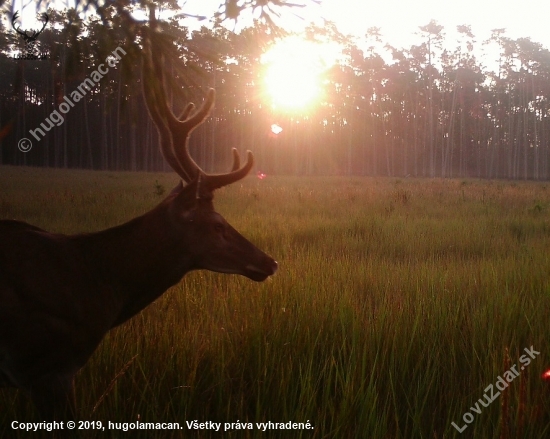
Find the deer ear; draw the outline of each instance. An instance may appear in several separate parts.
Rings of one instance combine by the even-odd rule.
[[[189,215],[196,209],[198,202],[195,195],[196,193],[196,180],[184,186],[180,183],[177,187],[172,190],[172,192],[175,196],[171,202],[171,209],[178,218],[182,217],[186,217]]]
[[[188,184],[184,186],[178,191],[179,187],[176,188],[171,192],[176,193],[172,206],[178,216],[182,215],[186,216],[197,207],[201,201],[213,199],[212,192],[198,175],[195,179]]]
[[[194,185],[196,181],[196,191],[195,196],[197,200],[213,200],[213,192],[211,188],[205,183],[202,172],[199,172],[196,179]]]

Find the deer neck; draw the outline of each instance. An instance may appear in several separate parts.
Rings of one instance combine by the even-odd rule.
[[[169,288],[177,283],[185,274],[193,269],[191,256],[182,245],[176,228],[170,226],[169,207],[166,203],[162,203],[153,210],[124,224],[101,232],[75,237],[83,248],[83,253],[87,255],[93,273],[105,294],[111,295],[109,301],[115,305],[113,311],[116,315],[113,327],[119,325],[139,312],[155,300]]]

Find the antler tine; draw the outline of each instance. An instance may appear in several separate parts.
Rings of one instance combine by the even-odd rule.
[[[142,75],[143,91],[148,110],[159,131],[161,144],[160,147],[162,155],[171,167],[184,181],[188,182],[192,179],[181,166],[174,151],[172,135],[168,126],[166,114],[160,110],[165,108],[161,105],[159,105],[159,101],[162,102],[163,98],[155,85],[156,81],[151,61],[150,41],[146,38],[144,41],[144,50]]]
[[[237,149],[236,148],[232,148],[233,158],[233,163],[232,167],[231,172],[237,171],[240,167],[240,157]]]
[[[214,103],[215,93],[213,89],[210,89],[205,100],[199,109],[191,116],[188,115],[193,109],[195,105],[189,104],[180,116],[180,120],[174,119],[169,120],[169,125],[174,141],[174,151],[180,165],[192,179],[195,179],[199,173],[206,174],[198,165],[190,155],[188,147],[188,140],[192,131],[201,124],[207,118]],[[190,116],[185,119],[181,116]]]
[[[248,150],[247,153],[247,160],[243,167],[235,169],[235,162],[240,163],[239,153],[233,148],[234,160],[233,170],[231,172],[224,174],[208,174],[204,176],[204,183],[209,189],[214,190],[229,185],[244,178],[249,172],[254,164],[254,160],[252,152]]]
[[[189,103],[186,107],[182,112],[178,118],[178,120],[183,121],[185,121],[188,117],[191,112],[195,107],[196,106],[192,103]]]

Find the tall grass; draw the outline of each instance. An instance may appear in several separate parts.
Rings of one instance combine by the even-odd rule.
[[[221,433],[188,430],[184,421],[245,422],[312,422],[314,430],[230,430],[222,437],[387,438],[550,438],[550,388],[540,375],[550,364],[550,190],[547,184],[479,181],[351,178],[269,178],[260,181],[251,177],[216,193],[216,207],[238,230],[279,261],[280,271],[266,283],[254,283],[245,278],[195,271],[130,322],[110,332],[77,379],[77,396],[81,419],[117,422],[180,422],[181,431],[86,432],[85,437],[215,437]],[[99,230],[120,223],[148,210],[160,201],[159,185],[169,190],[176,182],[174,175],[42,170],[0,167],[0,217],[21,219],[55,232],[70,233]],[[541,352],[497,399],[479,414],[469,410],[484,394],[486,388],[518,361],[525,347]],[[9,422],[33,418],[34,410],[25,395],[13,390],[0,390],[0,437],[17,437]],[[464,426],[463,415],[469,411],[475,418],[461,434],[451,423]]]

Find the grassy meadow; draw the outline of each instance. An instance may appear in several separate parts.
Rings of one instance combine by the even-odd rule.
[[[111,332],[76,378],[77,398],[81,420],[112,422],[180,422],[182,431],[86,431],[83,437],[184,438],[450,438],[550,438],[550,384],[540,376],[550,365],[550,183],[465,180],[319,177],[313,178],[269,177],[263,180],[252,177],[216,192],[215,207],[239,231],[280,263],[276,276],[261,284],[242,277],[195,271],[131,321]],[[0,167],[0,219],[20,219],[51,231],[69,233],[97,231],[131,219],[155,206],[177,182],[175,174],[123,173]],[[38,437],[11,430],[11,420],[34,420],[34,409],[24,393],[0,389],[0,437]],[[476,403],[486,395],[486,389],[514,365],[520,373],[488,407]],[[256,422],[311,422],[313,430],[260,430]],[[188,429],[184,421],[221,422],[221,432]],[[530,346],[539,353],[521,370],[520,358]],[[223,429],[225,423],[253,423],[254,429]]]

